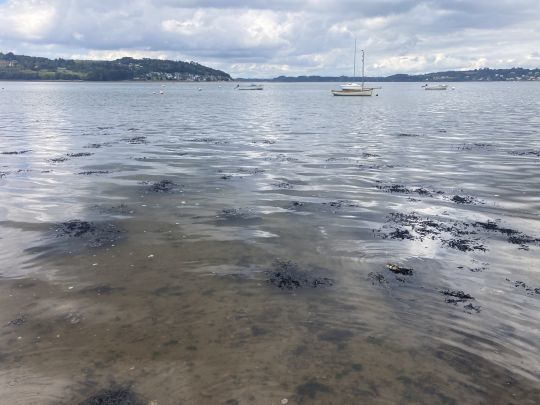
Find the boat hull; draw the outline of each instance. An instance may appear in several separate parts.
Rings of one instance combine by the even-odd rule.
[[[430,86],[432,87],[425,86],[424,89],[427,90],[433,91],[434,90],[447,90],[448,86]]]
[[[248,86],[246,87],[238,87],[237,90],[243,90],[241,91],[252,90],[259,90],[259,91],[264,89],[264,87],[262,86]]]
[[[363,88],[365,89],[353,90],[332,90],[332,94],[335,96],[372,96],[373,90],[374,89],[369,89]]]

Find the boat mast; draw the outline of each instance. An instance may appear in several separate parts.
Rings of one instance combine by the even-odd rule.
[[[356,76],[356,60],[357,42],[355,37],[354,55],[353,68],[353,82]]]
[[[362,88],[364,88],[364,50],[362,50]]]

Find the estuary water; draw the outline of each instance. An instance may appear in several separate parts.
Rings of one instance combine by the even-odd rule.
[[[455,90],[426,92],[416,83],[383,83],[374,97],[331,97],[332,83],[266,84],[264,91],[235,91],[234,84],[136,83],[0,83],[0,404],[408,404],[538,404],[540,398],[540,83],[454,83]]]

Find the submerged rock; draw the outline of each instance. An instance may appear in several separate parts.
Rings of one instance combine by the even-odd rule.
[[[411,268],[407,268],[399,266],[395,264],[387,264],[386,267],[389,270],[393,273],[396,274],[411,276],[413,275],[413,269]]]

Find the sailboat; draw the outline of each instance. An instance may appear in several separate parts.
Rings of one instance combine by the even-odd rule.
[[[364,86],[365,70],[365,54],[363,49],[362,52],[362,83],[347,83],[340,86],[342,90],[332,90],[332,94],[335,96],[372,96],[373,88],[367,87]],[[356,40],[355,41],[354,59],[353,66],[353,78],[356,77],[356,55],[357,51]]]

